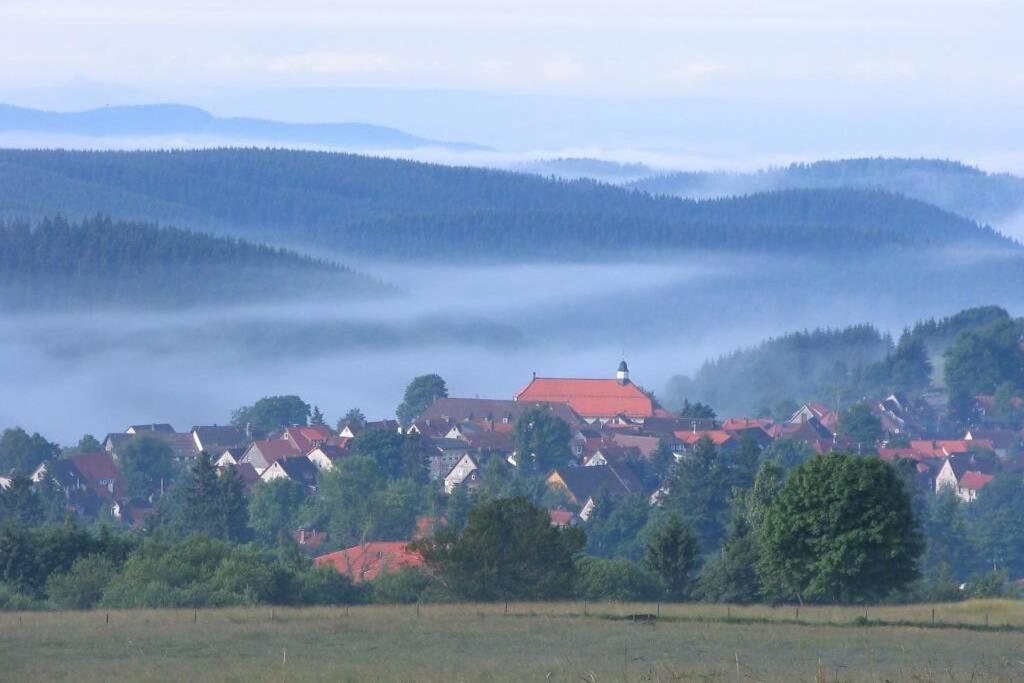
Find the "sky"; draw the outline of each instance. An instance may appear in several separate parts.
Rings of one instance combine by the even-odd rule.
[[[243,1],[3,0],[0,17],[0,101],[59,110],[170,100],[202,106],[220,115],[251,115],[294,121],[364,120],[507,149],[596,147],[710,155],[769,157],[881,152],[932,154],[945,149],[1001,169],[1020,165],[1017,150],[1004,148],[1024,111],[1024,2],[1001,0],[948,1],[658,0],[348,0]],[[744,141],[729,149],[727,132],[713,126],[724,111],[749,113],[731,123],[756,132],[751,137],[782,135],[775,147]],[[724,143],[718,146],[679,142],[681,130]],[[863,120],[866,131],[842,143],[843,134]]]

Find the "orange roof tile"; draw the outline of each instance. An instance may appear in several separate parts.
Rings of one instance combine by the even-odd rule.
[[[979,490],[992,481],[994,476],[975,471],[967,471],[962,476],[959,483],[960,487],[969,490]]]
[[[424,562],[420,554],[408,550],[406,541],[396,542],[371,542],[316,557],[313,561],[315,566],[332,565],[340,572],[349,576],[354,583],[371,580],[383,573],[395,571],[404,567],[422,566]]]
[[[576,412],[585,417],[602,417],[611,418],[621,413],[629,417],[650,417],[654,415],[654,408],[651,399],[632,382],[621,383],[614,379],[590,379],[542,378],[536,377],[514,397],[518,401],[528,401],[568,403]]]

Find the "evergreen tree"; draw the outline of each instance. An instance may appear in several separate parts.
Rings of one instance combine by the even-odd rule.
[[[551,468],[564,465],[571,459],[571,453],[569,443],[572,437],[568,423],[555,415],[549,406],[541,404],[528,407],[522,412],[514,427],[513,436],[517,467],[524,472],[533,472],[546,474]]]
[[[33,487],[33,482],[26,476],[18,474],[10,478],[10,484],[5,488],[0,488],[0,518],[5,524],[29,526],[43,522],[44,514],[43,506]]]
[[[316,426],[324,426],[325,422],[323,414],[317,406],[313,406],[312,412],[309,420],[311,425]]]
[[[700,579],[700,592],[703,599],[715,602],[742,604],[752,603],[761,599],[762,593],[759,576],[756,569],[760,556],[757,540],[750,523],[744,495],[740,495],[735,498],[733,514],[721,552],[707,565]]]
[[[692,529],[681,521],[677,515],[671,515],[666,523],[647,545],[645,556],[646,567],[659,576],[664,584],[668,598],[674,600],[684,600],[690,595],[692,588],[692,574],[698,569],[700,562],[699,542]]]

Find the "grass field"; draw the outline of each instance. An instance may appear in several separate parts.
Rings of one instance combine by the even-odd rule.
[[[976,601],[947,605],[864,608],[781,608],[690,605],[547,603],[501,605],[365,606],[351,608],[172,610],[7,613],[0,615],[0,680],[147,681],[151,680],[286,681],[508,681],[531,680],[580,681],[1024,681],[1024,602]],[[639,613],[660,614],[656,624],[635,623],[625,617]]]

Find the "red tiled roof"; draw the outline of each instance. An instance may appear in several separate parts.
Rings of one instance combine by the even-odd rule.
[[[424,562],[420,554],[408,550],[406,541],[396,542],[371,542],[313,558],[315,566],[332,565],[340,572],[350,577],[354,583],[371,580],[382,573],[394,571],[404,567],[413,567],[422,566]]]
[[[270,464],[280,459],[295,456],[299,454],[295,449],[291,442],[280,439],[276,440],[260,440],[254,441],[251,447],[257,449]]]
[[[558,526],[568,526],[572,521],[576,514],[571,511],[560,508],[550,509],[549,514],[552,524]]]
[[[773,427],[775,421],[765,418],[728,418],[722,424],[722,430],[739,430],[753,428],[760,428],[766,431]]]
[[[688,431],[683,430],[674,432],[674,436],[681,442],[688,445],[693,445],[705,437],[709,438],[716,446],[723,444],[734,437],[730,434],[722,430]]]
[[[119,477],[120,473],[114,462],[112,455],[104,450],[99,452],[87,453],[75,455],[69,458],[80,473],[85,477],[91,480],[110,479],[115,479]]]
[[[963,474],[958,485],[962,488],[976,491],[981,489],[986,485],[993,480],[994,476],[975,471],[968,471]]]
[[[584,417],[611,417],[621,414],[631,417],[651,417],[654,413],[653,402],[632,382],[621,383],[614,379],[539,378],[534,379],[515,396],[516,401],[531,401],[568,403],[571,408]]]
[[[992,450],[993,446],[991,441],[986,439],[964,440],[917,440],[911,441],[911,449],[926,457],[945,457],[949,455],[960,453],[967,453],[980,448]]]

